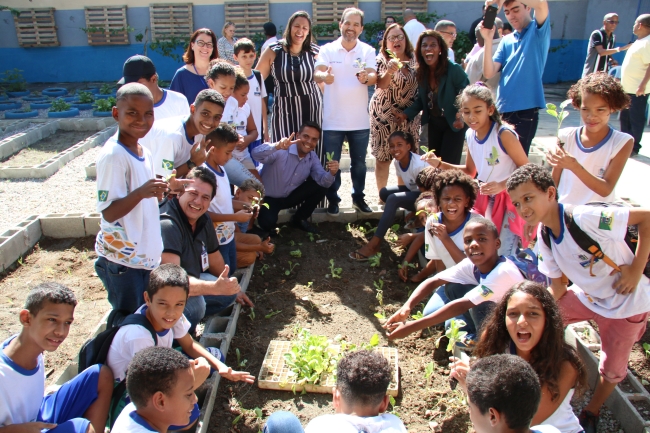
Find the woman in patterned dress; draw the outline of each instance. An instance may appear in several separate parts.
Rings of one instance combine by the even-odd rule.
[[[226,60],[231,64],[237,66],[238,62],[234,58],[234,46],[237,39],[234,35],[235,35],[235,23],[228,21],[224,25],[222,29],[222,36],[217,42],[219,57]]]
[[[394,117],[395,112],[401,112],[407,107],[411,105],[416,94],[418,85],[415,73],[416,67],[416,61],[411,43],[401,25],[396,23],[389,26],[385,32],[381,44],[380,52],[377,57],[377,71],[378,75],[377,88],[369,104],[370,122],[370,138],[373,155],[376,159],[375,173],[378,191],[386,187],[392,158],[388,150],[388,138],[395,130],[402,130],[410,133],[417,144],[420,125],[419,115],[413,121],[397,126]],[[393,53],[398,59],[391,58],[387,50]],[[411,150],[417,153],[417,148]]]
[[[289,20],[282,39],[267,48],[262,54],[257,68],[265,78],[272,75],[275,85],[275,98],[273,109],[271,136],[271,141],[276,142],[297,132],[304,121],[311,121],[322,125],[322,100],[321,91],[316,81],[314,65],[318,55],[319,47],[311,42],[311,20],[308,12],[300,11],[293,14]],[[322,146],[318,147],[317,153],[322,153]]]

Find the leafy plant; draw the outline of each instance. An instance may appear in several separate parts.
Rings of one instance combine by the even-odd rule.
[[[71,105],[63,100],[62,98],[56,98],[52,103],[51,107],[49,109],[50,112],[62,112],[67,111],[71,109]]]
[[[424,316],[423,312],[421,311],[419,311],[417,312],[410,317],[414,320],[419,320],[423,318]]]
[[[245,359],[242,360],[239,348],[236,348],[236,352],[237,364],[238,367],[245,367],[248,361]]]
[[[101,85],[99,92],[100,94],[105,95],[112,94],[113,90],[113,86],[107,83],[105,83]]]
[[[308,282],[306,287],[309,289],[313,288],[313,281],[310,281]]]
[[[298,250],[290,251],[290,256],[298,258],[301,258],[302,256],[301,250],[300,249],[296,249]]]
[[[330,275],[334,278],[341,278],[342,270],[342,268],[336,268],[335,265],[334,259],[330,259],[329,261],[330,265],[329,270],[330,268]]]
[[[378,313],[374,313],[374,316],[379,319],[381,320],[385,320],[385,314],[381,312],[376,312]]]
[[[425,367],[425,379],[428,380],[433,374],[435,365],[434,362],[429,362]]]
[[[94,109],[99,112],[107,112],[112,111],[112,107],[116,105],[116,98],[115,98],[111,96],[111,97],[104,99],[98,99],[94,101],[93,106]]]
[[[358,59],[353,63],[353,67],[358,69],[363,70],[366,68],[366,62],[361,61]]]
[[[491,170],[485,182],[487,183],[489,180],[498,160],[498,151],[496,147],[492,146],[491,152],[489,157],[487,158],[487,162],[490,167],[491,165]]]
[[[289,276],[293,271],[296,266],[299,266],[299,263],[296,262],[295,264],[288,260],[289,268],[288,270],[285,270],[285,275]]]
[[[283,311],[281,310],[273,311],[272,309],[272,311],[264,316],[266,318],[264,319],[269,319],[276,315],[280,314]]]
[[[470,39],[467,31],[458,31],[456,39],[453,44],[453,49],[456,60],[459,64],[473,48],[473,44]]]
[[[251,308],[251,311],[248,316],[252,321],[254,320],[256,316],[254,308]]]
[[[371,350],[378,346],[380,341],[380,339],[379,334],[375,333],[370,339],[368,342],[362,345],[362,349],[367,350]]]
[[[169,40],[153,41],[149,43],[149,48],[153,51],[170,58],[177,62],[181,61],[181,53],[178,51],[184,50],[188,45],[190,40],[190,36],[184,37],[175,37],[175,36],[168,39]]]
[[[415,269],[416,267],[416,265],[412,263],[405,262],[402,264],[398,264],[398,269],[406,268],[410,268]]]
[[[642,345],[646,356],[648,358],[650,358],[650,344],[646,342],[645,341]]]
[[[81,91],[78,95],[78,102],[81,103],[90,103],[94,102],[95,99],[93,94],[89,92],[85,91]]]
[[[463,341],[467,333],[468,332],[459,330],[467,324],[464,321],[459,319],[451,319],[449,328],[446,330],[445,335],[449,340],[446,350],[448,352],[452,352],[456,344]],[[441,336],[436,342],[436,346],[437,348],[442,337]]]
[[[400,227],[400,225],[396,223],[391,226],[391,231],[395,232],[396,234],[399,231]]]
[[[320,235],[318,234],[316,234],[309,232],[308,231],[307,235],[311,242],[314,242],[316,237],[319,238],[320,238]]]
[[[386,48],[386,53],[388,54],[391,59],[395,59],[397,61],[397,65],[400,70],[403,66],[403,64],[399,59],[391,50],[387,49]]]
[[[367,222],[364,224],[369,228],[366,231],[366,233],[370,234],[375,232],[377,229],[377,227],[373,227],[371,223]]]
[[[269,269],[271,267],[267,264],[263,264],[261,268],[260,267],[260,272],[263,276],[265,272],[265,271]]]
[[[556,104],[548,103],[546,105],[546,113],[556,118],[558,124],[556,136],[559,136],[559,130],[561,129],[561,125],[563,121],[569,114],[569,112],[564,110],[572,101],[571,99],[567,99],[561,103],[559,107],[560,109],[558,112]]]
[[[373,281],[373,284],[377,293],[376,296],[380,306],[383,306],[383,292],[384,280],[382,279],[377,280],[379,281]]]
[[[330,152],[326,152],[326,158],[327,162],[331,162],[333,159],[334,155],[334,151]]]
[[[290,240],[289,245],[293,247],[295,244],[296,243],[292,240]]]
[[[370,256],[368,262],[369,260],[370,267],[379,267],[382,254],[381,253],[377,253],[374,255]]]
[[[276,232],[278,236],[283,237],[281,234],[281,230],[287,227],[288,226],[284,225],[276,228]],[[312,233],[307,233],[310,234]]]
[[[26,81],[22,74],[22,70],[15,68],[7,70],[3,73],[2,84],[6,91],[13,92],[25,91],[27,88]]]
[[[395,415],[395,416],[399,416],[399,414],[395,408],[396,403],[395,398],[391,395],[389,395],[389,401],[391,408],[391,413]]]

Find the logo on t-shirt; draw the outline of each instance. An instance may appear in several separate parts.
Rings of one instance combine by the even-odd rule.
[[[613,223],[614,215],[612,211],[601,211],[601,213],[598,228],[602,230],[606,230],[611,231]]]
[[[605,168],[601,167],[598,171],[597,177],[599,178],[603,178],[603,177],[605,173]]]
[[[493,295],[494,293],[493,291],[486,286],[485,285],[481,285],[480,288],[481,293],[480,293],[483,298],[487,299]]]
[[[491,150],[491,151],[486,159],[489,166],[495,166],[500,163],[499,162],[498,155],[499,157],[498,151],[494,145]]]
[[[98,201],[102,202],[106,202],[107,200],[109,191],[105,190],[98,190]]]
[[[163,159],[162,162],[162,168],[166,170],[173,170],[173,161],[171,161]]]

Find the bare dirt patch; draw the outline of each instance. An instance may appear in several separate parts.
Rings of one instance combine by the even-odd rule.
[[[35,143],[0,163],[1,167],[9,167],[37,165],[47,160],[95,133],[94,131],[69,131],[57,130],[55,133]]]
[[[291,340],[296,327],[309,328],[312,333],[333,338],[339,334],[352,343],[359,344],[367,342],[377,332],[381,337],[381,345],[392,345],[399,349],[400,381],[400,394],[396,400],[395,410],[411,432],[467,432],[471,429],[466,407],[449,388],[446,351],[435,348],[435,340],[442,332],[438,330],[418,334],[392,344],[385,338],[381,324],[374,314],[380,310],[373,282],[384,279],[384,312],[388,316],[401,306],[416,285],[402,283],[397,276],[398,255],[387,242],[383,244],[380,267],[373,268],[366,262],[353,262],[346,255],[360,246],[365,235],[354,227],[350,233],[343,224],[320,223],[321,237],[311,241],[306,233],[290,228],[281,229],[282,237],[275,238],[277,249],[274,255],[257,264],[247,293],[256,304],[254,320],[249,309],[244,309],[228,355],[228,365],[237,366],[236,348],[240,350],[241,360],[247,359],[245,369],[257,376],[269,343],[273,339]],[[210,432],[258,432],[263,423],[251,410],[259,406],[265,417],[278,410],[288,410],[299,416],[303,424],[321,414],[332,413],[331,395],[321,394],[295,395],[291,392],[263,390],[253,386],[225,381],[221,384],[210,425]],[[329,277],[329,259],[334,259],[336,267],[342,268],[341,279]],[[424,369],[435,358],[435,368],[431,378],[425,380]],[[289,268],[288,260],[298,264],[289,275],[284,274]],[[302,257],[292,257],[289,252],[300,250]],[[243,412],[242,418],[233,426],[234,419]],[[280,311],[267,319],[265,315]]]
[[[94,250],[94,236],[80,239],[43,239],[37,244],[32,252],[23,259],[16,269],[0,277],[0,342],[20,331],[21,327],[18,316],[30,289],[43,281],[53,281],[65,285],[74,291],[78,302],[75,312],[75,321],[72,326],[69,335],[57,351],[44,353],[45,366],[49,383],[62,372],[68,362],[75,358],[81,346],[102,317],[110,308],[105,290],[94,270],[94,261],[96,257]]]

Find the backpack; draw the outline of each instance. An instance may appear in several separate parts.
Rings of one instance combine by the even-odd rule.
[[[144,327],[150,332],[154,342],[157,346],[157,335],[153,326],[144,314],[130,314],[122,310],[113,310],[109,315],[107,322],[107,329],[100,333],[95,337],[85,342],[80,350],[78,357],[78,374],[94,364],[106,364],[108,353],[111,345],[116,334],[122,326],[131,325],[139,325]],[[126,380],[122,380],[119,384],[115,385],[112,395],[109,413],[109,419],[111,427],[120,411],[119,405],[122,398],[126,391]]]
[[[591,255],[589,271],[591,277],[595,276],[592,271],[593,265],[597,259],[603,260],[607,264],[614,269],[620,272],[620,267],[603,252],[599,244],[580,228],[573,218],[574,205],[564,205],[564,218],[565,224],[571,236],[580,248]],[[634,225],[628,225],[626,235],[624,240],[631,251],[635,254],[638,241],[638,226]],[[549,230],[546,226],[542,226],[541,233],[543,241],[548,248],[551,248],[551,243]],[[610,207],[625,207],[620,203],[611,203],[591,202],[586,204],[587,206]],[[650,279],[650,260],[646,264],[643,274]]]
[[[538,258],[532,250],[528,248],[529,249],[518,249],[516,255],[507,256],[518,268],[524,277],[527,280],[543,284],[550,287],[551,280],[545,275],[538,270]]]

